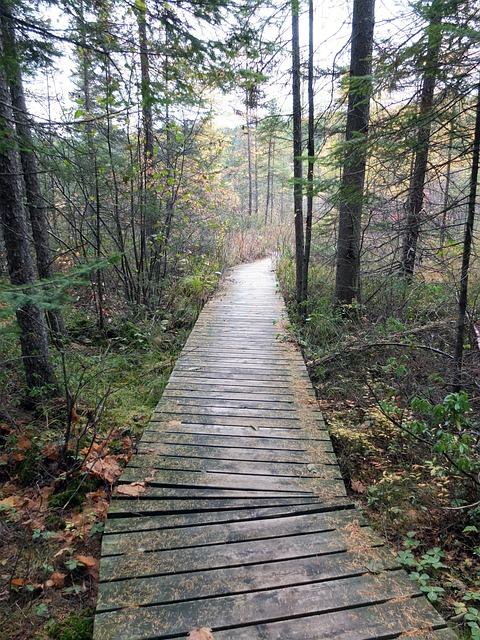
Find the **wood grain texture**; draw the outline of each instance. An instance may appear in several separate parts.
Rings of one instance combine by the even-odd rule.
[[[215,640],[365,640],[412,637],[424,640],[452,640],[453,634],[355,509],[349,498],[301,356],[287,334],[284,305],[276,291],[269,260],[237,267],[199,317],[148,426],[113,496],[104,533],[94,640],[135,640],[183,638],[195,627],[212,627]],[[125,494],[138,488],[138,496]]]

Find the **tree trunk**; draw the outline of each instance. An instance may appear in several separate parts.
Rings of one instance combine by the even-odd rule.
[[[152,109],[153,97],[151,89],[150,66],[148,47],[146,12],[146,5],[141,3],[135,3],[137,20],[140,55],[141,81],[142,123],[144,140],[143,149],[143,186],[142,199],[143,219],[142,232],[144,239],[142,243],[146,256],[150,255],[149,245],[155,232],[156,216],[156,200],[153,189],[152,178],[154,171],[154,142],[153,113]]]
[[[302,303],[303,264],[304,260],[304,240],[303,217],[303,189],[302,182],[303,174],[302,151],[302,121],[301,98],[300,71],[299,15],[299,0],[292,0],[291,10],[292,14],[292,83],[293,105],[293,161],[294,191],[294,217],[295,239],[296,281],[296,298],[298,303]]]
[[[431,9],[427,47],[427,55],[423,72],[418,121],[418,125],[413,172],[410,180],[409,195],[406,205],[406,216],[400,273],[410,283],[414,275],[418,240],[420,232],[421,214],[423,207],[425,179],[426,179],[430,141],[432,115],[441,41],[441,34],[439,29],[441,22],[441,14],[439,10],[439,0],[434,0]]]
[[[308,137],[307,146],[308,156],[307,179],[307,209],[305,233],[305,244],[303,264],[302,285],[302,301],[306,301],[308,296],[308,275],[311,247],[313,212],[313,187],[315,146],[314,133],[314,98],[313,75],[313,21],[314,17],[313,0],[309,0],[309,45],[308,68]]]
[[[12,67],[12,76],[10,80],[10,89],[12,104],[15,115],[15,121],[16,129],[20,143],[20,155],[23,172],[27,206],[30,220],[38,274],[40,279],[47,279],[52,277],[52,258],[49,243],[48,225],[44,203],[39,182],[33,142],[27,111],[20,66],[17,62],[17,55],[12,12],[3,5],[1,23],[3,44],[13,62]],[[60,341],[65,332],[65,328],[60,310],[56,309],[47,310],[46,315],[54,340]]]
[[[480,82],[477,91],[476,116],[475,130],[472,153],[472,162],[469,197],[468,204],[468,213],[465,227],[459,297],[458,308],[458,315],[456,331],[456,340],[454,356],[454,367],[455,371],[454,380],[454,391],[459,391],[462,385],[462,372],[464,343],[466,328],[466,321],[468,298],[468,281],[473,237],[479,168],[480,146]]]
[[[354,0],[352,28],[351,54],[346,131],[346,147],[344,160],[339,211],[339,219],[335,297],[338,304],[349,305],[358,297],[359,287],[361,230],[367,150],[366,146],[368,131],[371,84],[372,58],[374,23],[374,0]]]
[[[94,127],[90,120],[93,115],[93,106],[91,86],[91,77],[92,67],[89,49],[81,48],[79,54],[83,83],[83,95],[86,118],[85,126],[88,160],[88,167],[93,184],[88,185],[88,196],[85,209],[91,213],[94,236],[93,243],[96,258],[99,262],[102,256],[101,221],[101,212],[98,169]],[[99,269],[96,273],[96,280],[91,284],[95,297],[98,326],[102,331],[105,327],[105,321],[103,305],[103,298],[104,294],[102,278],[102,274]],[[83,25],[79,25],[81,31]]]
[[[0,68],[0,119],[3,131],[2,136],[3,140],[0,151],[0,214],[10,279],[14,286],[25,286],[26,292],[34,284],[35,272],[28,235],[26,212],[23,202],[23,192],[21,180],[22,174],[16,142],[16,136],[8,81],[4,70]],[[54,371],[51,364],[46,331],[41,310],[32,302],[27,302],[16,311],[17,321],[20,328],[20,341],[27,388],[31,392],[36,388],[51,387],[55,385]],[[4,54],[3,43],[0,54]]]
[[[268,217],[270,205],[271,191],[271,177],[272,165],[273,143],[273,137],[272,134],[269,138],[268,145],[267,170],[267,185],[266,199],[264,219],[264,226],[266,227],[268,223]]]
[[[452,166],[453,146],[455,138],[454,119],[453,117],[450,125],[449,140],[445,182],[445,189],[444,196],[442,217],[440,231],[440,249],[443,250],[447,233],[447,220],[450,203],[450,194]]]

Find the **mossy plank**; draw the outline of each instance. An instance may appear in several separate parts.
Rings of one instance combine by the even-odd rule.
[[[370,551],[367,561],[355,554],[346,552],[322,556],[318,556],[236,567],[215,569],[202,572],[180,574],[158,577],[142,578],[116,582],[100,583],[97,610],[101,611],[112,610],[128,606],[133,601],[140,606],[191,600],[228,594],[247,592],[342,578],[360,575],[368,572],[368,566],[374,565],[380,570],[392,570],[398,568],[398,563],[386,549],[378,548]]]
[[[288,515],[302,515],[308,513],[320,513],[343,510],[342,506],[337,508],[326,506],[321,503],[314,502],[303,504],[292,504],[269,507],[247,507],[240,509],[236,508],[213,511],[178,512],[169,510],[162,515],[154,516],[148,516],[119,517],[107,518],[104,535],[129,532],[181,528],[186,528],[194,526],[219,523],[225,523],[282,517]],[[353,508],[352,504],[344,505],[345,509]]]
[[[311,447],[308,451],[304,450],[251,448],[243,447],[232,447],[210,444],[210,439],[202,445],[194,444],[152,442],[142,441],[136,446],[139,454],[151,455],[182,456],[197,458],[209,458],[229,460],[250,460],[306,464],[310,463],[315,464],[336,464],[336,458],[331,449],[322,444],[318,447]]]
[[[264,401],[249,397],[247,393],[242,398],[233,398],[229,393],[221,394],[208,394],[208,397],[202,397],[197,394],[190,393],[181,395],[178,392],[175,394],[168,392],[163,394],[162,406],[177,406],[210,407],[239,409],[262,410],[269,410],[295,412],[295,404],[293,399],[286,401],[280,400],[281,396],[277,396],[277,400],[273,401],[270,399]]]
[[[294,497],[258,493],[254,495],[241,493],[236,496],[227,492],[216,497],[209,495],[199,496],[198,491],[196,496],[188,495],[183,497],[156,499],[138,499],[114,498],[111,503],[108,514],[110,518],[125,517],[140,517],[144,515],[179,513],[228,511],[243,508],[262,508],[284,506],[322,505],[326,508],[352,504],[348,499],[320,500],[317,498],[303,495]]]
[[[163,440],[166,434],[185,434],[192,433],[224,436],[228,435],[238,437],[254,437],[284,438],[298,440],[305,440],[309,442],[330,442],[328,431],[318,428],[313,434],[311,428],[286,428],[281,423],[276,426],[268,427],[252,425],[246,426],[234,424],[213,424],[206,420],[196,422],[172,420],[170,415],[168,419],[152,421],[145,430],[146,437],[150,434],[158,435]],[[251,422],[250,418],[245,422]]]
[[[306,640],[332,639],[341,640],[371,640],[377,638],[410,638],[414,640],[454,640],[457,636],[448,629],[431,630],[423,632],[420,630],[444,626],[444,622],[436,611],[422,598],[410,598],[399,601],[391,601],[362,607],[358,609],[345,610],[282,621],[220,631],[214,630],[215,640],[289,640],[297,639]]]
[[[147,430],[142,438],[142,443],[149,442],[156,443],[192,445],[204,445],[213,446],[276,450],[301,451],[307,453],[313,453],[317,450],[322,450],[331,451],[332,449],[330,441],[320,440],[314,440],[307,437],[301,439],[261,437],[256,435],[246,436],[232,436],[228,434],[220,436],[215,436],[208,434],[186,434],[155,431]],[[252,435],[257,432],[252,426]]]
[[[250,540],[260,540],[289,535],[297,535],[309,533],[318,533],[347,527],[348,525],[358,527],[367,525],[358,514],[353,514],[349,511],[343,510],[334,512],[284,516],[276,518],[233,523],[209,524],[176,529],[127,533],[106,535],[102,543],[102,556],[125,554],[139,550],[146,551],[164,550],[175,548],[187,548],[193,546],[205,546],[215,544],[227,544]]]
[[[120,486],[134,482],[146,482],[147,485],[142,493],[142,497],[156,496],[161,497],[163,487],[189,487],[194,491],[199,488],[206,488],[279,492],[308,493],[336,496],[345,495],[344,485],[342,480],[311,477],[276,477],[240,474],[219,473],[193,470],[187,471],[163,470],[155,474],[149,469],[127,467],[120,479]]]
[[[135,577],[162,575],[188,571],[192,572],[208,569],[261,563],[294,558],[350,551],[358,554],[365,560],[368,548],[382,546],[380,541],[368,527],[347,526],[342,529],[333,531],[280,536],[276,538],[262,539],[255,541],[243,541],[199,547],[183,547],[180,553],[178,549],[153,552],[133,551],[129,554],[102,557],[100,571],[100,581],[120,580]]]
[[[128,625],[128,640],[169,637],[173,634],[181,636],[196,627],[212,627],[214,620],[217,627],[224,628],[325,612],[341,608],[354,608],[388,599],[410,597],[418,594],[418,587],[402,572],[393,571],[376,576],[369,575],[309,584],[292,586],[265,591],[163,605],[128,609],[98,614],[95,623],[95,640],[108,640],[125,639],[125,629]]]
[[[190,458],[192,457],[141,455],[137,454],[130,460],[128,468],[157,469],[166,469],[189,470],[193,468],[199,471],[224,472],[239,474],[245,474],[293,477],[312,477],[330,479],[342,479],[338,465],[333,465],[306,463],[286,463],[258,460],[250,461],[230,459],[206,458]]]

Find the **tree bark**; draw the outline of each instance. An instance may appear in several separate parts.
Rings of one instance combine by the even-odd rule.
[[[313,25],[314,19],[313,0],[309,0],[309,45],[308,68],[308,134],[307,149],[308,155],[307,178],[307,210],[305,230],[305,245],[303,261],[302,286],[302,301],[307,300],[308,294],[308,275],[310,259],[313,215],[313,187],[315,146],[314,133],[314,98],[313,75]]]
[[[339,219],[335,297],[337,304],[348,305],[358,298],[359,286],[361,232],[361,221],[363,205],[367,150],[366,145],[368,132],[371,82],[375,0],[354,0],[352,30],[351,54],[346,131],[346,147],[344,160],[339,211]]]
[[[33,142],[24,92],[22,75],[20,67],[17,61],[17,51],[13,21],[13,15],[8,7],[2,6],[1,23],[3,44],[12,61],[12,75],[10,81],[10,90],[16,129],[20,143],[20,156],[25,188],[27,208],[31,225],[33,242],[35,250],[38,275],[41,280],[51,278],[53,274],[52,265],[53,261],[49,244],[49,235],[47,218],[39,181]],[[60,309],[52,309],[46,311],[46,317],[55,341],[60,341],[65,334],[65,327]]]
[[[427,47],[427,54],[423,74],[419,109],[417,137],[414,156],[414,165],[409,188],[409,195],[406,205],[406,216],[401,263],[400,268],[401,275],[410,283],[413,278],[416,262],[418,239],[420,234],[421,214],[423,208],[424,192],[430,145],[432,115],[434,100],[434,92],[437,78],[441,39],[440,27],[442,18],[439,7],[440,0],[434,0],[431,9]]]
[[[292,14],[292,84],[293,106],[293,150],[294,204],[295,250],[296,274],[296,298],[298,303],[302,303],[302,294],[304,251],[303,206],[303,187],[302,183],[303,175],[302,146],[302,121],[301,98],[300,67],[299,15],[299,0],[292,0],[291,8]]]
[[[3,68],[0,68],[0,122],[2,126],[2,144],[0,148],[0,214],[10,279],[14,286],[25,286],[26,292],[34,285],[35,277],[34,263],[28,238],[27,216],[23,201],[23,192],[21,180],[22,173],[19,159],[9,85],[9,80]],[[47,336],[41,311],[33,301],[23,304],[16,312],[17,321],[20,328],[20,341],[27,388],[30,394],[35,388],[55,387],[54,371],[50,359]],[[3,41],[0,54],[4,54]]]
[[[479,168],[480,148],[480,81],[477,90],[476,118],[474,138],[472,152],[472,161],[468,207],[468,213],[465,228],[460,284],[458,307],[458,315],[456,331],[456,339],[454,357],[454,391],[460,391],[462,384],[462,378],[463,356],[466,327],[466,322],[468,298],[468,284],[473,237]]]

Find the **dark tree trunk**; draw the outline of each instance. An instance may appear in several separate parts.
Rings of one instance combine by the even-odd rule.
[[[449,141],[448,152],[446,169],[444,198],[443,205],[443,210],[440,231],[440,248],[443,250],[445,243],[447,232],[447,220],[450,203],[450,192],[451,182],[452,166],[453,146],[455,138],[454,122],[455,118],[453,118],[450,124]]]
[[[10,279],[13,285],[24,286],[27,291],[34,284],[35,276],[34,264],[29,241],[26,214],[23,202],[23,192],[21,180],[21,171],[8,81],[4,70],[0,68],[0,121],[2,129],[2,143],[0,151],[0,215],[5,246]],[[50,359],[47,336],[41,311],[32,301],[20,306],[16,313],[18,324],[20,328],[20,337],[22,356],[26,379],[27,388],[30,392],[39,387],[51,387],[55,385],[54,371]]]
[[[38,176],[36,159],[33,151],[34,147],[24,93],[22,76],[20,66],[16,63],[17,55],[12,13],[7,8],[2,6],[1,24],[3,43],[13,62],[12,67],[12,76],[10,80],[10,89],[12,104],[15,116],[15,123],[20,145],[20,155],[23,172],[27,207],[30,220],[38,274],[40,279],[47,279],[53,276],[51,250],[50,252],[48,225],[44,201],[42,195]],[[65,329],[60,309],[46,311],[47,318],[54,340],[59,341],[65,333]]]
[[[346,147],[344,160],[339,211],[339,219],[335,297],[338,304],[350,304],[358,297],[359,286],[361,231],[361,223],[364,195],[364,186],[367,150],[366,146],[368,131],[371,88],[371,81],[374,22],[374,0],[354,0],[352,28],[351,54],[346,131]]]
[[[456,331],[456,340],[454,358],[455,375],[454,378],[454,390],[459,391],[462,385],[462,374],[464,343],[465,338],[468,296],[468,283],[474,226],[479,168],[480,148],[480,82],[478,88],[476,110],[476,119],[472,155],[472,164],[470,182],[470,187],[468,205],[468,214],[465,229],[458,307],[458,315]]]
[[[150,255],[149,249],[157,220],[155,211],[156,200],[153,189],[152,178],[154,171],[154,135],[152,106],[153,102],[150,73],[150,62],[148,48],[146,6],[137,2],[136,9],[140,55],[142,114],[142,123],[144,140],[143,147],[143,178],[144,186],[142,196],[143,221],[142,230],[144,239],[142,243],[146,257]]]
[[[436,0],[432,3],[427,46],[427,55],[423,72],[418,121],[417,137],[414,156],[414,165],[410,183],[408,200],[406,204],[406,216],[400,272],[410,283],[414,275],[424,196],[424,190],[430,145],[431,126],[434,98],[434,93],[438,68],[441,39],[440,27],[442,17],[439,8],[440,0]]]
[[[309,0],[309,45],[308,68],[308,137],[307,146],[308,156],[307,179],[307,209],[305,233],[305,244],[303,265],[302,286],[302,301],[306,300],[308,296],[308,274],[310,259],[312,230],[313,214],[313,187],[315,146],[314,133],[314,103],[313,70],[313,23],[314,17],[313,0]]]
[[[303,188],[302,183],[303,173],[302,150],[302,122],[301,99],[300,72],[299,14],[299,0],[292,0],[291,10],[292,14],[292,83],[293,105],[293,164],[294,186],[294,217],[295,239],[296,281],[296,298],[298,303],[302,303],[302,294],[304,251],[303,206]]]
[[[271,180],[272,166],[273,144],[273,137],[272,134],[269,138],[268,145],[267,170],[267,185],[266,199],[264,219],[264,226],[267,226],[270,206],[271,192]]]

